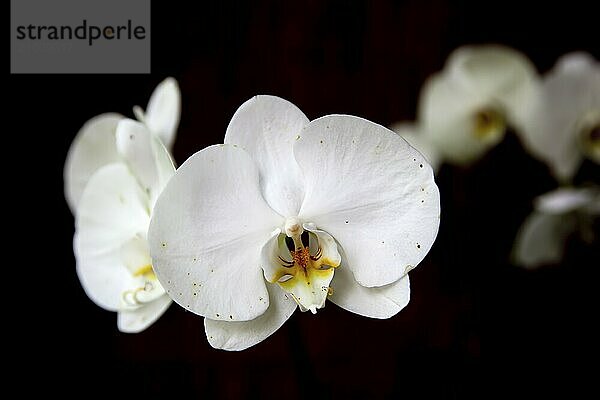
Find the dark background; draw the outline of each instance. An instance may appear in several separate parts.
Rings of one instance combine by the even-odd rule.
[[[5,160],[5,306],[11,322],[3,324],[6,362],[11,380],[21,391],[64,395],[163,398],[184,395],[188,398],[364,398],[439,399],[488,398],[507,393],[510,398],[561,395],[574,398],[592,383],[596,344],[598,242],[587,247],[574,238],[568,242],[564,263],[532,272],[509,265],[509,253],[518,227],[531,210],[531,198],[557,186],[544,165],[528,157],[513,134],[469,170],[443,166],[437,179],[442,198],[442,220],[438,238],[428,257],[411,275],[412,298],[408,307],[392,319],[381,321],[358,317],[330,303],[315,316],[298,312],[270,338],[245,352],[231,353],[212,349],[205,339],[202,319],[173,305],[157,323],[143,333],[132,335],[117,332],[115,314],[104,311],[88,300],[78,282],[72,250],[73,220],[64,200],[62,172],[67,150],[76,132],[87,119],[110,110],[130,116],[133,104],[145,106],[154,86],[167,76],[176,77],[182,89],[182,117],[174,152],[179,163],[207,145],[222,142],[226,126],[237,107],[254,94],[274,94],[294,102],[311,119],[330,113],[354,114],[385,125],[415,117],[417,95],[426,77],[440,69],[449,53],[463,43],[501,43],[525,52],[542,73],[548,70],[559,56],[573,50],[586,50],[599,59],[598,20],[591,2],[561,2],[554,6],[538,2],[341,1],[152,2],[152,75],[10,75],[4,126]],[[577,181],[598,180],[598,167],[585,163]],[[482,318],[486,320],[485,369],[481,359]]]

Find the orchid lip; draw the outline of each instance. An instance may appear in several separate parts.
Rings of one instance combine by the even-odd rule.
[[[153,301],[165,294],[165,290],[159,282],[151,265],[148,264],[141,267],[132,275],[138,279],[138,287],[124,291],[121,296],[121,305],[123,309],[136,309],[143,305]]]
[[[491,107],[487,107],[479,110],[474,114],[474,129],[473,134],[479,139],[483,141],[495,139],[498,135],[502,135],[504,132],[506,124],[503,114],[495,108]]]
[[[283,230],[275,233],[275,239],[278,243],[274,250],[277,254],[273,258],[278,264],[276,271],[267,279],[271,283],[276,283],[291,296],[298,305],[302,312],[310,310],[314,315],[319,308],[323,308],[328,295],[333,294],[330,285],[335,270],[340,264],[341,260],[334,239],[325,232],[317,230],[315,224],[308,223],[304,224],[296,217],[288,217],[285,222]]]

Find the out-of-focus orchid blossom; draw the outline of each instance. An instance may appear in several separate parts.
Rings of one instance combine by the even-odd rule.
[[[513,252],[514,262],[528,268],[535,268],[543,265],[558,263],[562,259],[567,239],[574,234],[579,234],[584,241],[591,242],[595,239],[592,226],[594,218],[600,216],[600,189],[596,187],[586,188],[561,188],[538,197],[534,202],[534,211],[526,218],[517,235]]]
[[[586,53],[570,53],[560,58],[553,69],[544,76],[539,100],[528,116],[526,129],[520,131],[523,143],[532,154],[547,163],[555,177],[562,182],[569,182],[577,171],[585,157],[600,164],[600,64]]]
[[[115,135],[117,125],[124,117],[115,113],[107,113],[95,117],[86,122],[77,134],[70,147],[64,167],[64,185],[65,197],[72,213],[76,214],[79,200],[91,176],[100,168],[105,165],[122,160],[116,148]],[[134,112],[139,120],[144,122],[153,134],[158,136],[166,147],[170,150],[175,137],[180,115],[180,92],[176,80],[172,78],[167,78],[158,85],[151,95],[146,114],[142,112],[139,106],[134,107]]]
[[[96,304],[105,309],[118,312],[118,329],[124,332],[138,332],[145,329],[163,314],[171,302],[155,275],[150,257],[147,239],[148,228],[155,201],[164,186],[175,170],[169,154],[157,136],[153,135],[144,124],[124,118],[117,126],[115,137],[117,151],[121,161],[102,166],[91,177],[79,200],[74,245],[78,276],[86,293]]]
[[[496,45],[485,46],[467,46],[459,48],[450,55],[443,70],[431,76],[425,83],[421,91],[418,107],[417,121],[412,130],[408,131],[403,128],[400,134],[407,135],[407,139],[439,165],[440,161],[461,165],[469,165],[502,140],[508,126],[518,130],[522,129],[527,110],[535,103],[538,93],[538,78],[535,68],[525,56],[513,49]]]

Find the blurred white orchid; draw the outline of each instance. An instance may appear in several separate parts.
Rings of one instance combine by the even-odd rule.
[[[569,182],[577,171],[585,156],[595,162],[600,164],[600,64],[587,53],[570,53],[560,58],[553,69],[544,76],[539,99],[526,121],[526,129],[520,131],[524,145],[532,154],[548,164],[555,177],[561,182]]]
[[[124,117],[115,113],[106,113],[95,117],[86,122],[77,134],[68,152],[64,170],[65,196],[72,213],[76,214],[79,200],[91,176],[100,168],[105,165],[122,160],[116,148],[115,135],[117,125]],[[149,130],[160,138],[165,146],[170,150],[174,140],[180,116],[180,92],[176,80],[172,78],[167,78],[158,85],[151,95],[145,115],[139,106],[134,107],[134,113],[139,120],[145,123]]]
[[[352,116],[330,115],[311,121],[294,105],[278,97],[258,96],[243,104],[234,115],[227,129],[224,144],[205,148],[194,155],[180,167],[158,199],[149,232],[150,251],[157,275],[171,297],[186,309],[205,317],[206,336],[213,347],[231,350],[241,350],[259,343],[278,329],[297,308],[315,313],[324,306],[327,298],[341,307],[357,314],[375,318],[390,318],[409,302],[409,282],[407,273],[425,257],[437,235],[440,209],[438,190],[430,167],[422,156],[397,135],[378,124]]]
[[[538,78],[535,68],[525,56],[513,49],[496,45],[485,46],[467,46],[459,48],[450,55],[443,70],[429,78],[425,83],[421,91],[418,107],[417,123],[413,125],[398,125],[393,128],[403,135],[437,165],[442,161],[453,164],[466,165],[473,162],[502,140],[508,125],[518,130],[522,128],[526,112],[536,100],[538,93]]]
[[[527,268],[535,268],[547,264],[558,263],[562,259],[567,238],[577,232],[585,242],[590,242],[594,241],[593,219],[600,215],[600,189],[596,187],[588,187],[586,188],[561,188],[540,196],[534,200],[534,211],[526,218],[517,235],[513,252],[513,256],[516,263]]]
[[[115,133],[116,151],[121,161],[102,166],[91,176],[78,202],[74,248],[79,279],[88,297],[105,310],[118,312],[118,327],[120,331],[134,333],[145,329],[161,316],[171,302],[154,274],[148,248],[147,234],[154,202],[175,170],[169,154],[159,139],[149,131],[146,124],[123,118],[118,124]]]
[[[143,123],[127,119],[117,114],[103,114],[88,121],[76,136],[67,156],[64,172],[66,199],[75,217],[76,230],[74,240],[74,250],[77,266],[77,274],[86,293],[95,303],[105,309],[118,312],[118,329],[125,332],[139,332],[154,322],[167,308],[171,302],[154,274],[149,254],[147,234],[151,214],[155,201],[166,182],[174,172],[174,167],[165,145],[172,146],[180,115],[180,92],[176,81],[169,77],[158,85],[151,96],[145,115],[138,106],[133,111]]]

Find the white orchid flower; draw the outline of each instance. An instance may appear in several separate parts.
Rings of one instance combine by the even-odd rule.
[[[109,164],[99,168],[90,178],[79,200],[74,245],[78,276],[87,295],[98,305],[106,310],[118,312],[118,327],[120,331],[133,333],[144,330],[163,314],[171,302],[154,273],[148,247],[147,234],[153,207],[157,197],[175,170],[168,152],[159,139],[149,131],[144,124],[124,118],[117,126],[115,136],[117,153],[122,161]]]
[[[149,232],[150,251],[157,275],[171,297],[181,306],[204,317],[207,339],[213,347],[231,350],[241,350],[259,343],[278,329],[297,308],[315,313],[329,300],[348,311],[374,318],[390,318],[409,302],[409,282],[407,273],[425,257],[436,237],[440,214],[439,194],[432,171],[423,156],[397,135],[380,125],[353,116],[331,115],[311,121],[294,105],[278,97],[258,96],[246,102],[238,109],[227,128],[225,144],[205,148],[191,157],[180,167],[158,199]]]
[[[544,77],[539,101],[531,113],[527,123],[527,129],[521,131],[524,144],[531,153],[549,165],[554,176],[560,181],[567,182],[571,180],[585,157],[600,164],[600,64],[587,53],[570,53],[560,58],[553,69]]]
[[[516,263],[527,268],[536,268],[543,265],[557,263],[562,259],[567,238],[577,232],[584,241],[592,242],[594,238],[592,225],[593,219],[600,215],[600,190],[596,186],[586,188],[560,188],[536,198],[534,202],[534,211],[526,219],[518,232],[514,247],[513,254]]]
[[[115,135],[117,125],[124,117],[115,113],[106,113],[95,117],[86,122],[74,139],[68,153],[64,169],[65,197],[72,212],[75,216],[80,198],[91,176],[102,166],[122,160],[116,148]],[[145,115],[137,105],[133,110],[140,121],[144,122],[153,134],[157,135],[170,151],[175,136],[180,116],[180,92],[176,80],[172,78],[167,78],[158,85],[152,94]]]
[[[443,161],[453,164],[466,165],[473,162],[503,139],[507,126],[511,126],[516,130],[522,129],[524,117],[537,98],[538,92],[538,78],[535,68],[525,56],[512,49],[496,45],[460,47],[450,55],[443,71],[432,76],[426,81],[421,91],[418,108],[418,128],[422,142],[435,149]]]

